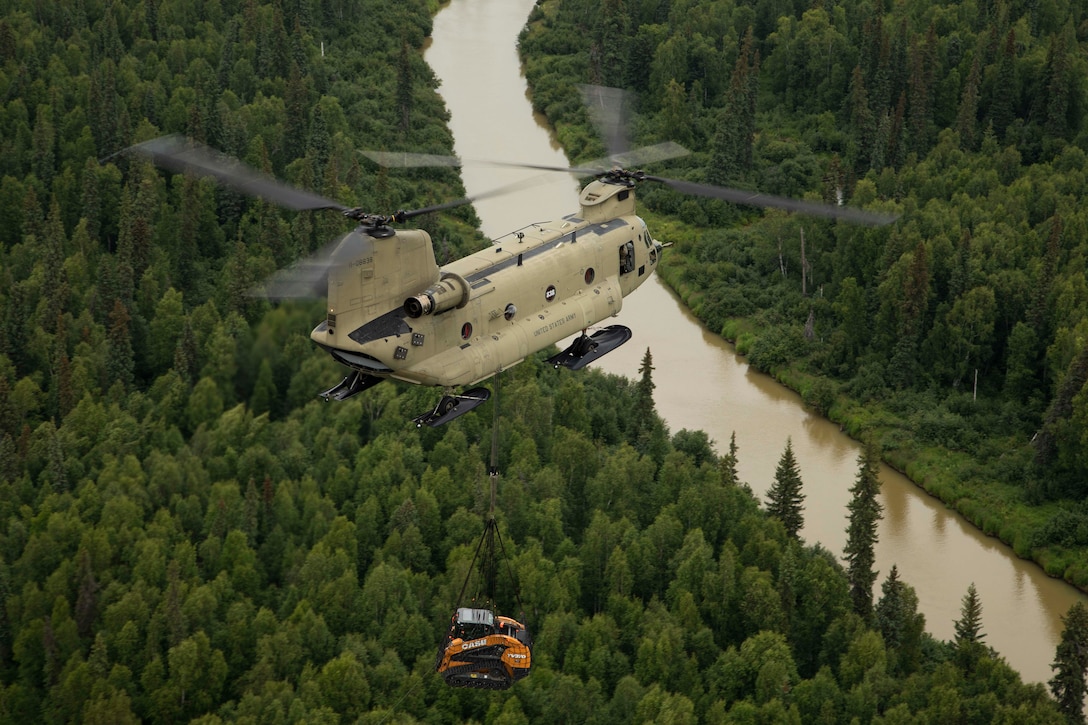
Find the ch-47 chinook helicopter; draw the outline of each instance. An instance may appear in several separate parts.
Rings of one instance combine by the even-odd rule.
[[[624,168],[674,157],[688,152],[674,143],[652,146],[577,167],[520,166],[595,177],[580,192],[579,209],[561,219],[534,222],[497,240],[492,246],[439,267],[429,234],[421,229],[394,227],[423,214],[443,210],[499,193],[504,189],[431,207],[383,215],[352,208],[273,179],[211,149],[178,136],[166,136],[129,148],[170,170],[212,177],[234,189],[295,210],[335,210],[357,223],[356,228],[320,254],[279,272],[268,283],[264,292],[271,298],[326,296],[327,316],[311,331],[311,340],[351,370],[340,383],[321,394],[327,400],[345,400],[387,379],[445,389],[436,407],[414,419],[418,425],[440,426],[485,402],[491,393],[474,385],[581,331],[572,344],[549,360],[553,365],[576,370],[623,344],[633,335],[628,327],[613,324],[587,335],[587,329],[619,314],[625,297],[647,280],[659,263],[663,247],[636,212],[636,186],[644,181],[658,182],[682,192],[744,204],[774,207],[866,224],[886,224],[892,217],[855,208],[802,201],[660,177]],[[380,163],[410,166],[457,163],[455,159],[414,154],[363,152]]]

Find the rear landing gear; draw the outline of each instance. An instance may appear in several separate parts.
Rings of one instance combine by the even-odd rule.
[[[383,381],[383,378],[366,374],[354,369],[341,381],[335,386],[319,394],[325,401],[333,400],[342,401],[354,396]]]
[[[572,356],[581,358],[598,347],[598,343],[596,342],[583,331],[581,335],[573,342],[569,349]]]
[[[413,419],[417,426],[427,425],[431,427],[436,427],[444,424],[466,413],[487,401],[490,397],[490,392],[487,388],[477,387],[459,394],[444,394],[433,410],[418,416]]]

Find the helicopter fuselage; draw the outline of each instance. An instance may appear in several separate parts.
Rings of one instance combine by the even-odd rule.
[[[327,400],[345,400],[386,379],[447,388],[472,385],[520,362],[525,358],[581,331],[568,347],[547,359],[552,365],[578,370],[627,342],[633,333],[624,325],[610,325],[586,335],[587,328],[621,312],[624,299],[654,273],[662,251],[635,210],[635,185],[643,181],[662,183],[680,192],[736,203],[784,209],[873,225],[890,223],[896,216],[836,205],[814,203],[657,176],[623,168],[624,164],[662,161],[688,153],[671,142],[611,155],[580,168],[528,166],[538,170],[574,172],[597,177],[580,191],[580,212],[555,221],[531,224],[494,241],[493,246],[439,268],[430,236],[424,230],[392,227],[416,217],[470,203],[473,197],[389,215],[370,213],[276,180],[197,142],[174,135],[145,141],[128,148],[175,172],[216,179],[236,190],[297,211],[333,210],[359,223],[357,228],[337,242],[275,274],[256,293],[274,299],[315,296],[324,284],[327,294],[327,317],[311,331],[311,339],[352,370],[341,382],[320,394]],[[440,425],[485,402],[491,394],[485,387],[458,392],[448,391],[431,412],[415,418],[417,424]],[[456,159],[425,154],[363,152],[379,164],[401,160],[404,166],[457,165]],[[615,89],[590,89],[586,101],[619,111]]]
[[[514,365],[530,355],[619,313],[624,298],[651,276],[659,260],[661,245],[653,240],[643,220],[635,214],[633,189],[626,185],[596,181],[586,186],[581,195],[581,213],[558,220],[533,224],[495,240],[492,246],[438,268],[428,234],[421,230],[402,230],[380,237],[373,236],[349,245],[355,256],[329,275],[328,317],[312,331],[311,338],[343,364],[376,378],[391,378],[415,384],[449,387],[471,385]]]

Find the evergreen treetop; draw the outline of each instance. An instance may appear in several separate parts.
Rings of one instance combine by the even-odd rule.
[[[782,522],[790,536],[797,538],[804,522],[803,516],[804,510],[803,502],[805,497],[802,488],[802,481],[798,464],[794,456],[791,439],[787,438],[786,446],[777,465],[774,482],[768,490],[766,504],[768,513]]]

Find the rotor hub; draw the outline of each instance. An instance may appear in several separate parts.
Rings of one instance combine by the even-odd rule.
[[[395,235],[395,230],[388,226],[393,223],[402,223],[410,216],[409,212],[399,210],[390,215],[373,214],[363,211],[360,207],[346,209],[342,212],[345,217],[358,222],[363,232],[374,238],[387,238]]]
[[[640,170],[632,171],[621,168],[615,168],[601,175],[598,179],[605,183],[623,185],[632,188],[639,182],[646,180],[646,173]]]

